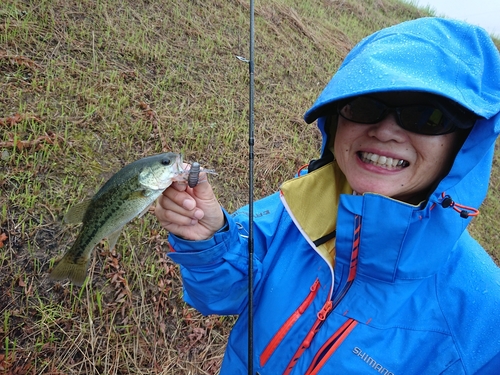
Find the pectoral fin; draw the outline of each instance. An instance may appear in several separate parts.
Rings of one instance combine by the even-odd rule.
[[[63,218],[64,222],[68,224],[77,224],[82,222],[85,214],[91,202],[90,198],[89,200],[84,201],[70,208]]]
[[[148,196],[147,191],[143,189],[139,190],[137,190],[130,193],[125,196],[123,196],[123,199],[130,200],[139,199],[143,199]]]

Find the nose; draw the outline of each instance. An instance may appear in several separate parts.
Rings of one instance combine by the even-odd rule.
[[[389,141],[404,142],[407,138],[407,134],[405,130],[398,125],[397,120],[396,113],[391,112],[379,122],[375,124],[370,125],[368,132],[368,136],[374,137],[380,140],[385,142]]]

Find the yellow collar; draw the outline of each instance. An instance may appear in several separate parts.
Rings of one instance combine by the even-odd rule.
[[[333,266],[335,255],[335,241],[334,232],[336,228],[338,207],[340,194],[352,194],[352,189],[335,161],[305,175],[285,182],[281,187],[281,194],[282,200],[293,221],[307,240],[329,264]]]

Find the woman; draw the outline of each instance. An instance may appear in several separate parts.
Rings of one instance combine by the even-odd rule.
[[[353,49],[311,109],[305,115],[306,123],[316,121],[323,135],[322,157],[310,163],[308,173],[284,183],[279,192],[255,203],[255,314],[255,370],[261,374],[497,374],[500,368],[500,272],[486,253],[465,229],[486,196],[495,140],[500,130],[500,54],[484,30],[464,23],[436,18],[423,18],[384,29],[363,40]],[[162,225],[170,231],[171,258],[181,265],[186,301],[204,314],[241,314],[231,334],[220,374],[247,374],[247,208],[243,208],[231,216],[221,209],[208,183],[190,189],[178,184],[166,190],[155,212]]]

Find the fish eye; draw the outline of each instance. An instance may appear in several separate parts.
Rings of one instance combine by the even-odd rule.
[[[161,163],[162,165],[167,166],[171,164],[171,160],[167,158],[163,159],[162,158]]]

